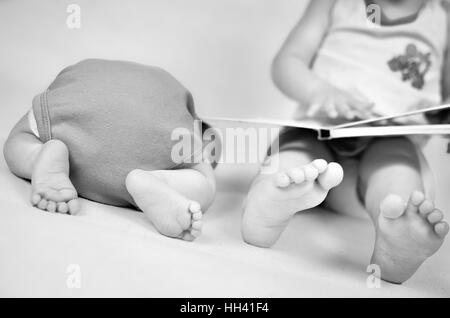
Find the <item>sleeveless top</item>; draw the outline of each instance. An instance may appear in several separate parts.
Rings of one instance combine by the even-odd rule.
[[[364,0],[337,0],[331,14],[331,24],[313,64],[312,70],[320,77],[339,88],[358,96],[364,97],[375,104],[374,111],[379,115],[394,115],[417,109],[439,105],[442,101],[441,92],[441,82],[445,51],[447,44],[447,14],[440,0],[430,0],[426,1],[415,19],[407,23],[392,25],[381,25],[372,23],[368,17],[371,13]],[[424,122],[424,117],[414,119],[417,123]]]

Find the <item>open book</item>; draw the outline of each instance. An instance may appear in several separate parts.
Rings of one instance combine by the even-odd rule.
[[[380,136],[418,135],[450,135],[450,124],[434,124],[412,125],[393,124],[395,119],[399,119],[417,115],[424,115],[428,113],[450,109],[450,104],[408,112],[393,116],[379,117],[372,119],[356,121],[344,124],[333,126],[325,126],[315,123],[292,120],[276,120],[263,118],[245,119],[216,117],[202,118],[206,121],[228,121],[238,123],[271,125],[285,127],[294,127],[315,130],[319,140],[326,140],[342,138],[357,137]]]

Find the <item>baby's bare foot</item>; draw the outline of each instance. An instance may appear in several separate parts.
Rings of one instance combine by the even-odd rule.
[[[32,188],[31,203],[36,207],[42,210],[53,212],[76,214],[80,208],[77,193],[69,178],[69,163],[68,150],[65,144],[58,140],[51,140],[43,145],[43,147],[35,163],[32,175]]]
[[[437,251],[440,247],[449,230],[449,225],[443,221],[443,213],[435,208],[433,203],[425,198],[424,194],[420,192],[413,192],[408,203],[404,202],[398,195],[389,195],[380,205],[380,213],[376,230],[376,237],[375,246],[371,262],[380,266],[381,272],[381,278],[392,283],[402,283],[411,277],[423,262]]]
[[[150,220],[161,234],[171,237],[182,239],[188,241],[192,241],[201,234],[202,224],[202,211],[199,203],[188,199],[171,188],[151,171],[134,170],[128,174],[126,181],[126,187],[136,204],[145,214]]]
[[[261,175],[254,182],[249,192],[244,209],[242,229],[242,234],[245,241],[250,244],[262,247],[270,247],[276,242],[290,219],[296,212],[306,210],[317,206],[324,201],[330,189],[340,184],[343,178],[343,171],[341,166],[336,163],[328,163],[320,158],[305,166],[297,167],[289,171],[267,176]]]

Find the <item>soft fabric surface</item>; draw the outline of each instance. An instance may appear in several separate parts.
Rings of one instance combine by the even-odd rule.
[[[0,171],[0,296],[60,296],[65,297],[96,296],[179,297],[247,297],[353,296],[357,297],[450,296],[450,245],[447,241],[438,254],[427,262],[412,279],[402,286],[383,283],[380,289],[367,289],[365,267],[370,256],[373,232],[369,221],[364,218],[353,218],[318,210],[296,216],[276,246],[271,249],[261,249],[244,244],[240,236],[240,218],[242,199],[251,178],[257,170],[255,166],[219,166],[217,172],[219,183],[219,193],[213,207],[205,216],[204,234],[193,244],[164,237],[158,234],[141,212],[107,206],[83,200],[81,215],[71,216],[46,213],[31,207],[28,201],[30,184],[13,176],[1,158]],[[71,264],[79,264],[81,271],[81,289],[67,288],[68,269]]]

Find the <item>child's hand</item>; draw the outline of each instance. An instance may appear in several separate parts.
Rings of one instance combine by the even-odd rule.
[[[330,85],[327,85],[319,90],[313,99],[307,112],[307,117],[312,117],[320,115],[324,115],[333,119],[342,118],[349,120],[362,119],[367,119],[377,117],[371,112],[374,104],[368,101],[357,98],[346,92]]]

